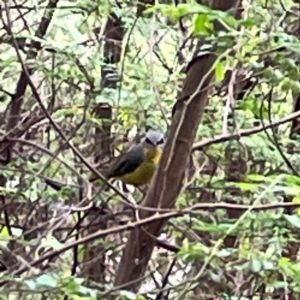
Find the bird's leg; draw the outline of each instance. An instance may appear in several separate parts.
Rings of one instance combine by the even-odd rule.
[[[118,181],[118,187],[120,191],[122,191],[131,204],[135,205],[136,203],[135,199],[133,198],[132,194],[134,191],[135,190],[130,187],[132,186],[128,187],[127,185],[120,181]]]
[[[130,191],[125,183],[124,183],[120,181],[121,185],[120,183],[120,188],[125,194],[130,193]]]
[[[122,190],[126,196],[130,203],[132,208],[134,211],[136,220],[139,220],[139,212],[138,210],[136,201],[132,195],[135,189],[135,187],[131,185],[127,185],[124,183],[120,181],[119,180],[120,184],[120,190]]]

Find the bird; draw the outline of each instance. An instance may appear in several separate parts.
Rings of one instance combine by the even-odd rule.
[[[157,131],[151,129],[147,131],[144,141],[139,144],[132,147],[129,151],[124,153],[117,157],[115,161],[105,170],[101,171],[105,178],[110,179],[116,179],[121,181],[125,184],[131,185],[137,187],[149,183],[160,161],[163,149],[164,141],[165,143],[164,135],[161,131]],[[99,178],[97,176],[90,178],[90,182],[94,181]]]

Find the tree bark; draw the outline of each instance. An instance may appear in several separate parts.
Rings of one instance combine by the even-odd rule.
[[[25,70],[23,68],[16,84],[16,88],[14,94],[11,95],[11,100],[7,109],[7,113],[5,129],[5,133],[10,135],[10,137],[19,136],[23,133],[20,129],[21,127],[26,128],[24,122],[20,123],[23,104],[23,100],[28,84],[28,76]],[[0,193],[0,206],[2,206],[2,212],[0,219],[5,225],[8,231],[9,235],[13,237],[11,227],[20,221],[18,218],[14,219],[13,217],[15,212],[17,211],[19,215],[30,215],[29,211],[32,209],[31,205],[23,205],[15,199],[9,201],[4,193]],[[26,260],[26,252],[23,247],[17,245],[17,243],[12,239],[8,246],[9,251],[0,251],[0,271],[14,268],[18,262],[14,257],[21,256]],[[34,36],[41,39],[46,35],[58,2],[58,0],[53,0],[48,3],[45,12],[34,35]],[[18,40],[13,33],[13,23],[10,10],[7,3],[5,3],[4,1],[2,11],[0,7],[0,13],[2,13],[7,21],[3,26],[7,34],[11,39],[11,44],[18,53],[22,47]],[[35,67],[28,64],[28,61],[35,59],[42,47],[42,43],[33,38],[29,44],[26,57],[22,62],[20,57],[19,59],[19,64],[24,63],[30,76],[35,72]],[[2,142],[0,148],[0,167],[7,165],[11,162],[11,155],[14,145],[12,142]],[[0,179],[0,186],[5,188],[7,183],[7,178],[1,174]],[[29,118],[28,123],[33,122],[32,118]]]
[[[172,123],[159,168],[153,179],[149,190],[143,202],[143,206],[154,208],[173,208],[176,200],[181,191],[186,167],[188,162],[196,132],[208,100],[209,87],[213,77],[213,67],[217,57],[212,54],[207,54],[196,58],[190,63],[183,89],[181,99],[181,105],[178,105],[174,112]],[[120,286],[133,291],[137,291],[141,285],[144,277],[148,262],[152,253],[155,243],[155,238],[159,236],[165,224],[165,221],[157,221],[146,226],[132,230],[123,253],[114,284],[116,287]],[[227,10],[236,6],[239,1],[233,0],[227,1],[219,0],[215,0],[212,5],[213,9]],[[144,218],[151,215],[151,212],[140,211],[140,218]]]
[[[105,62],[113,66],[114,65],[120,62],[123,38],[125,33],[121,19],[113,13],[109,16],[104,33],[105,37],[104,54]],[[110,139],[111,125],[110,121],[112,117],[112,107],[106,103],[99,103],[95,110],[95,114],[98,118],[103,119],[103,124],[101,128],[97,128],[95,134],[95,150],[94,157],[95,163],[101,161],[108,155],[110,155]],[[97,245],[90,243],[86,245],[83,263],[83,273],[85,277],[98,283],[105,283],[106,264],[105,263],[105,246]],[[86,232],[87,235],[99,230],[107,229],[107,223],[103,222],[102,217],[97,210],[91,210],[87,218],[89,221],[89,228]],[[103,88],[107,87],[112,88],[116,88],[120,77],[116,76],[111,76],[114,68],[108,68],[104,67],[101,71],[101,80],[100,84]],[[95,224],[100,224],[97,226],[92,226]]]

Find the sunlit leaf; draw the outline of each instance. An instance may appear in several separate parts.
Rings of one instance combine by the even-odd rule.
[[[36,279],[36,285],[40,287],[49,287],[54,288],[58,287],[58,279],[56,278],[51,274],[44,274],[40,276]]]
[[[266,270],[273,270],[277,268],[277,264],[271,261],[267,260],[263,260],[262,262],[263,266],[263,269]]]
[[[250,267],[253,272],[256,273],[260,272],[263,266],[261,261],[257,259],[253,258],[251,259],[250,260]]]
[[[300,216],[300,196],[297,196],[293,198],[292,202],[296,204],[299,204],[299,207],[297,208],[296,209],[297,214]]]
[[[224,80],[226,72],[225,73],[225,68],[223,62],[220,62],[220,61],[216,64],[215,69],[215,73],[216,81],[218,82],[222,82]]]
[[[207,31],[205,26],[206,24],[209,20],[208,16],[205,14],[199,14],[196,19],[194,23],[194,33],[197,34],[203,33]]]
[[[299,118],[290,114],[299,110],[300,81],[300,46],[297,1],[283,0],[270,3],[243,1],[237,11],[229,6],[230,2],[198,1],[157,1],[146,3],[127,1],[57,1],[25,1],[4,6],[0,61],[1,167],[0,202],[0,268],[3,291],[0,295],[14,299],[41,299],[106,300],[110,297],[124,299],[190,298],[195,290],[203,291],[197,297],[236,299],[245,296],[260,298],[264,285],[266,297],[290,293],[297,298],[300,267],[297,262],[299,246],[300,207],[284,208],[286,202],[300,203],[300,151]],[[166,154],[157,175],[163,181],[142,188],[129,187],[121,196],[100,180],[90,183],[91,167],[100,171],[111,163],[126,147],[124,141],[134,144],[140,134],[142,142],[147,128],[160,129],[166,133]],[[143,238],[154,239],[162,229],[167,244],[151,245],[151,260],[141,254],[138,261],[133,254],[144,250]],[[142,278],[124,278],[115,286],[119,273],[130,264],[148,266],[145,274],[136,273]],[[157,217],[171,211],[177,216],[139,226],[145,216]],[[45,183],[46,176],[65,185],[59,190],[53,189]],[[138,284],[141,295],[126,289],[127,279]],[[235,204],[266,207],[259,210],[236,210]],[[171,187],[168,181],[182,178],[183,186]],[[150,206],[141,205],[132,213],[133,204],[146,204],[150,196],[155,198]],[[213,67],[203,54],[215,54],[216,61]],[[124,187],[112,178],[111,183],[123,192]],[[204,75],[208,70],[215,74],[209,82]],[[225,73],[232,70],[234,75],[228,83]],[[211,2],[216,9],[228,4],[228,10],[211,9]],[[189,97],[199,87],[202,91],[193,98]],[[205,145],[191,151],[192,143]],[[232,99],[230,108],[225,105],[229,94]],[[153,152],[145,147],[145,160]],[[174,106],[179,114],[172,116]]]
[[[259,187],[259,185],[257,184],[242,182],[238,183],[236,183],[236,187],[237,186],[243,191],[256,191]]]
[[[121,290],[120,292],[121,298],[125,300],[125,299],[132,300],[136,300],[138,299],[136,294],[133,292],[125,290]]]
[[[300,228],[300,218],[299,216],[294,214],[292,215],[290,215],[284,214],[284,218],[293,226],[297,228]]]

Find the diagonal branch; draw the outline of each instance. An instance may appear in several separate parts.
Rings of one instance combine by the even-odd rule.
[[[18,123],[24,95],[28,84],[28,79],[26,74],[23,69],[21,73],[17,84],[16,91],[12,96],[9,111],[8,120],[6,126],[6,130],[7,132],[15,128]],[[42,20],[36,32],[34,37],[43,38],[46,33],[52,19],[58,0],[50,0],[46,8],[46,12],[48,15],[43,16]],[[27,59],[35,59],[39,50],[41,49],[41,42],[36,40],[32,40],[29,47],[30,50],[27,55]],[[10,13],[6,3],[5,6],[5,10],[7,15],[8,23],[10,22]],[[29,75],[32,75],[35,70],[33,66],[28,66],[27,70],[28,70]],[[7,25],[6,28],[10,36],[14,37],[11,28],[10,24]],[[13,38],[14,45],[16,49],[18,49],[18,45],[17,41]]]
[[[154,208],[173,208],[176,200],[181,191],[186,167],[188,163],[193,144],[194,138],[206,105],[209,91],[208,87],[212,80],[214,67],[217,57],[212,54],[207,54],[193,60],[188,69],[181,98],[188,97],[175,111],[160,165],[147,194],[143,202],[143,206]],[[143,227],[136,228],[132,230],[123,253],[114,284],[116,287],[120,286],[130,290],[137,291],[142,283],[142,279],[146,271],[147,265],[155,245],[156,238],[161,232],[165,224],[166,220],[160,220]],[[240,2],[235,0],[214,0],[212,6],[213,9],[217,9],[225,11],[234,7]],[[148,212],[140,212],[141,219],[149,217],[152,214]],[[217,31],[220,27],[216,25]]]
[[[74,241],[67,243],[62,247],[60,249],[54,250],[44,255],[29,263],[24,266],[20,266],[19,269],[13,272],[13,275],[17,276],[22,274],[28,270],[32,267],[35,267],[46,261],[63,253],[79,245],[83,245],[89,242],[99,238],[113,234],[115,234],[134,228],[140,228],[144,225],[152,226],[150,224],[155,224],[154,222],[168,219],[173,218],[187,214],[196,213],[196,211],[206,211],[209,209],[215,209],[213,210],[222,209],[229,210],[233,209],[237,209],[245,212],[246,210],[258,211],[271,210],[281,208],[296,208],[300,206],[300,203],[295,203],[289,202],[287,203],[263,204],[253,206],[236,204],[218,203],[206,203],[198,204],[190,208],[185,209],[181,211],[175,211],[175,210],[158,214],[158,213],[147,218],[126,224],[103,230],[99,230],[93,233]],[[159,246],[166,245],[162,242],[158,242],[156,238],[153,243]],[[178,251],[178,248],[174,247],[172,248],[168,245],[170,251]],[[0,285],[1,286],[6,282],[1,280]],[[134,264],[134,261],[130,261],[131,264]]]
[[[262,125],[247,129],[241,130],[237,133],[231,134],[222,134],[215,136],[216,137],[206,139],[202,141],[198,142],[193,145],[193,151],[199,151],[206,147],[207,147],[213,144],[222,143],[227,141],[236,139],[237,140],[242,137],[246,137],[264,131],[273,127],[277,127],[283,124],[287,123],[296,119],[300,117],[300,111],[297,111],[283,118],[278,120],[271,123]]]

